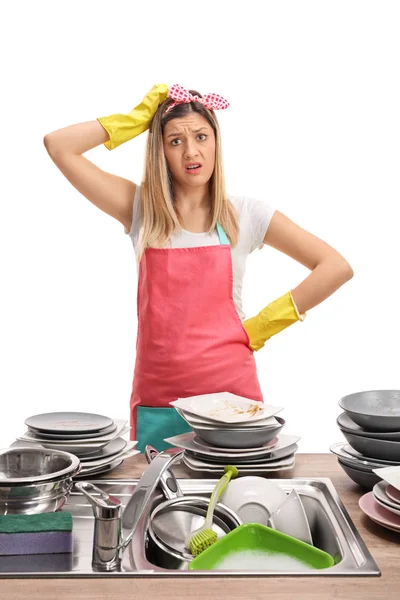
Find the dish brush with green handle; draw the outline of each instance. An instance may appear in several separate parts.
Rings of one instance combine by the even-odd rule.
[[[186,536],[185,543],[186,548],[190,550],[193,556],[197,556],[202,552],[213,544],[218,541],[218,535],[212,530],[214,509],[220,497],[225,490],[231,478],[237,477],[238,471],[236,467],[232,466],[226,466],[224,469],[224,475],[217,483],[212,493],[208,507],[204,524],[198,529],[190,533]]]

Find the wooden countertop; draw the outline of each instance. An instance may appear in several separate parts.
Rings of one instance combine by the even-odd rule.
[[[125,598],[131,600],[171,600],[180,599],[235,600],[239,599],[259,600],[267,598],[284,600],[319,599],[323,598],[339,600],[374,599],[386,600],[400,598],[400,534],[386,530],[368,519],[359,509],[358,500],[364,491],[347,477],[332,454],[296,454],[296,466],[291,470],[277,474],[275,478],[310,477],[327,477],[331,479],[355,525],[382,572],[381,577],[313,577],[247,577],[174,578],[113,578],[95,577],[86,579],[69,577],[64,579],[0,579],[0,600],[17,600],[28,598],[32,600],[57,600],[64,598],[75,600],[109,600],[115,598]],[[123,479],[140,477],[146,465],[145,457],[141,454],[130,458],[105,478]],[[174,471],[178,477],[190,477],[194,474],[182,466],[176,466]]]

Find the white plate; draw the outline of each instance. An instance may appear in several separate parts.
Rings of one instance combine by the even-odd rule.
[[[221,393],[209,394],[180,399],[170,402],[170,404],[198,416],[207,418],[217,422],[230,423],[242,423],[258,421],[274,415],[284,409],[281,407],[266,405],[265,403],[247,399],[228,392],[219,392]]]
[[[180,415],[191,425],[209,427],[213,428],[217,427],[223,429],[237,429],[244,430],[242,429],[266,427],[264,428],[275,427],[281,424],[274,416],[252,422],[247,422],[239,425],[235,424],[218,422],[214,420],[199,417],[175,406],[175,408]]]
[[[386,494],[386,489],[389,485],[386,481],[381,481],[376,484],[373,488],[373,492],[374,498],[382,507],[387,509],[395,514],[400,515],[400,506],[395,504]]]
[[[376,474],[382,479],[386,481],[395,488],[400,491],[400,466],[393,467],[389,467],[377,468],[371,470]]]
[[[277,470],[282,466],[288,466],[294,461],[294,452],[286,457],[272,461],[249,462],[235,465],[241,475],[243,469],[260,467],[264,469]],[[192,456],[185,451],[184,454],[184,458],[190,462],[194,466],[198,467],[205,466],[209,468],[216,469],[224,468],[230,461],[224,461],[215,463]]]
[[[296,490],[292,489],[290,493],[284,501],[270,517],[270,526],[274,529],[311,545],[313,544],[312,537],[307,517],[300,497]]]
[[[83,470],[77,475],[73,479],[77,479],[90,477],[99,475],[110,471],[116,468],[123,463],[123,459],[119,459],[108,465],[104,465],[95,469],[87,470]]]
[[[213,456],[222,460],[225,458],[231,460],[238,458],[249,457],[249,460],[253,458],[273,455],[278,452],[296,444],[301,437],[282,434],[278,434],[278,442],[271,451],[267,448],[253,452],[223,452],[211,450],[204,450],[199,448],[192,440],[197,436],[193,431],[188,433],[182,434],[169,438],[165,438],[164,441],[176,447],[182,448],[206,456]]]
[[[244,467],[240,469],[240,474],[242,475],[258,473],[266,473],[283,471],[287,470],[291,470],[295,465],[295,459],[293,458],[291,463],[274,468],[267,467],[263,467],[263,465]],[[187,467],[194,471],[199,472],[206,472],[215,474],[224,473],[224,467],[210,467],[209,465],[205,464],[198,467],[193,466],[187,458],[188,457],[183,456],[182,461]]]
[[[112,456],[101,459],[93,460],[94,461],[87,460],[81,463],[84,470],[99,467],[103,465],[111,464],[115,460],[120,459],[124,460],[141,452],[130,447],[130,449],[126,449]],[[137,442],[134,443],[137,444]]]
[[[211,450],[220,453],[227,453],[231,452],[236,453],[245,453],[257,451],[262,450],[273,450],[279,441],[277,436],[272,440],[261,447],[243,448],[238,449],[238,448],[217,447],[213,446],[202,440],[197,435],[193,439],[193,444],[194,444],[204,451]]]
[[[29,431],[26,431],[24,435],[17,438],[18,440],[33,441],[42,443],[46,443],[48,447],[52,446],[63,445],[73,446],[75,444],[80,446],[85,445],[104,445],[103,442],[107,443],[112,440],[123,435],[128,432],[131,428],[125,425],[128,421],[124,420],[116,420],[117,427],[115,431],[109,434],[103,436],[92,438],[89,437],[85,439],[75,440],[63,439],[65,440],[50,440],[45,438],[41,438],[40,436]]]
[[[239,477],[229,483],[226,489],[222,495],[220,501],[238,514],[244,523],[258,523],[267,526],[270,515],[281,506],[287,498],[286,494],[277,484],[262,477],[252,477]]]

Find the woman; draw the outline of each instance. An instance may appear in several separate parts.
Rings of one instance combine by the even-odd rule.
[[[75,188],[99,208],[122,223],[132,239],[139,266],[138,297],[138,329],[135,366],[130,406],[131,439],[137,439],[140,451],[149,443],[160,450],[168,447],[163,438],[190,430],[187,424],[169,404],[176,398],[225,391],[259,401],[263,401],[253,353],[263,347],[266,340],[291,324],[304,318],[307,311],[327,298],[354,275],[350,266],[337,251],[261,201],[226,195],[221,152],[221,138],[215,111],[230,106],[225,99],[215,94],[201,95],[177,85],[171,87],[161,84],[153,87],[140,104],[127,115],[117,114],[64,128],[46,135],[43,141],[51,158]],[[241,306],[241,287],[247,255],[264,243],[282,251],[313,271],[301,284],[267,306],[256,316],[245,321]],[[106,173],[81,155],[102,142],[109,151],[148,129],[144,177],[141,187],[123,178]]]

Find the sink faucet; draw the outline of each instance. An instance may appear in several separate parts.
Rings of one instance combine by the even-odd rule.
[[[95,519],[93,543],[92,564],[93,569],[97,571],[109,571],[120,570],[123,551],[131,541],[136,531],[137,527],[154,492],[162,477],[172,464],[182,457],[183,451],[172,456],[165,453],[158,454],[148,466],[143,474],[123,512],[121,503],[118,499],[102,490],[88,481],[84,481],[75,483],[75,488],[82,492],[88,499],[92,506]],[[93,495],[93,491],[98,495]]]

